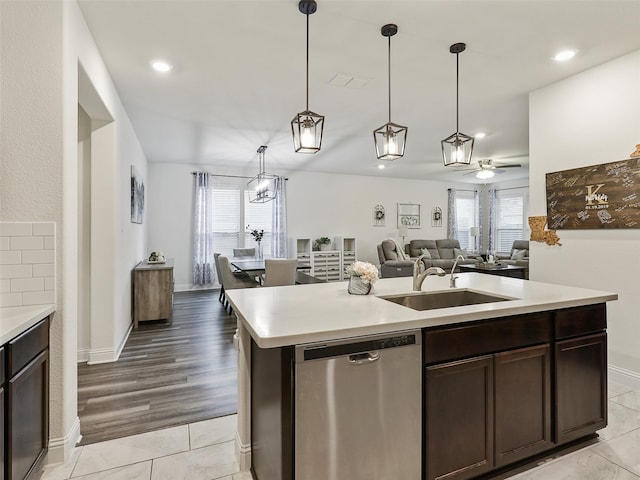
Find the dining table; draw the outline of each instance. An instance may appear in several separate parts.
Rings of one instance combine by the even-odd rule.
[[[237,270],[259,278],[265,273],[265,259],[259,259],[243,257],[231,257],[229,260],[231,265]],[[325,281],[312,276],[308,273],[305,273],[304,270],[311,270],[311,266],[302,262],[298,262],[296,269],[296,284],[324,283]]]

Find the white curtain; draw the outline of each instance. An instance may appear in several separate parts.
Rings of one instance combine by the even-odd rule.
[[[286,208],[286,178],[279,176],[274,179],[274,191],[275,197],[272,203],[272,256],[275,258],[287,258],[287,246],[286,223],[287,219]]]
[[[457,237],[456,205],[456,190],[452,189],[448,189],[448,207],[447,230],[447,238],[452,239],[456,239]]]
[[[198,285],[207,285],[215,283],[216,280],[213,250],[213,188],[209,174],[205,172],[195,172],[193,175],[194,180],[193,187],[193,210],[194,214],[193,221],[193,242],[192,249],[193,255],[192,278],[193,284]]]
[[[488,230],[488,244],[487,253],[496,249],[495,243],[496,233],[496,220],[495,216],[496,212],[496,190],[491,188],[488,192],[488,197],[489,210],[488,221],[489,225]]]

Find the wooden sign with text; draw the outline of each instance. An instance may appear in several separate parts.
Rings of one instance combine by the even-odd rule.
[[[547,220],[548,229],[583,229],[640,228],[640,157],[626,160],[546,174]]]

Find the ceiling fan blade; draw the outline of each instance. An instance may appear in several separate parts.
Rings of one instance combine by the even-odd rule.
[[[474,170],[467,172],[469,173],[465,173],[462,175],[466,176],[470,175],[475,174],[479,171],[478,169],[474,169]]]
[[[493,170],[494,173],[499,174],[505,173],[505,171],[501,169],[496,168],[496,169]]]
[[[505,164],[501,165],[499,164],[494,165],[498,168],[509,168],[520,167],[523,165],[519,164]]]

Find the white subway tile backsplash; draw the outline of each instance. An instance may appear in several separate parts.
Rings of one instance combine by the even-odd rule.
[[[27,237],[17,236],[19,237],[10,237],[10,250],[40,250],[44,249],[44,237],[37,237],[33,236]]]
[[[32,275],[35,277],[50,277],[55,276],[55,263],[45,263],[41,264],[33,264],[33,271]]]
[[[22,304],[26,306],[26,305],[30,305],[51,304],[55,303],[55,291],[41,291],[39,292],[26,292],[22,293]]]
[[[20,264],[22,265],[7,265],[3,266],[0,270],[0,278],[4,279],[19,278],[25,278],[32,277],[32,265]]]
[[[22,263],[25,264],[53,263],[55,260],[55,250],[26,250],[22,252]]]
[[[51,222],[37,222],[33,224],[33,236],[55,236],[55,223]]]
[[[0,251],[0,265],[12,265],[21,264],[21,257],[22,251]]]
[[[55,222],[0,222],[0,307],[34,305],[55,303],[56,270],[55,265],[56,253]]]
[[[29,222],[2,222],[0,225],[0,235],[9,237],[18,236],[29,236],[33,235],[32,230],[33,223]]]
[[[45,291],[45,285],[44,278],[40,277],[36,278],[11,279],[11,292],[24,292]]]
[[[22,293],[2,293],[0,296],[0,307],[10,307],[21,306],[23,305],[22,300]]]

